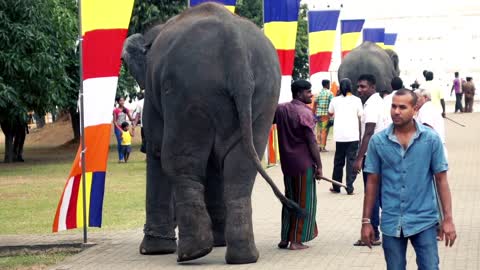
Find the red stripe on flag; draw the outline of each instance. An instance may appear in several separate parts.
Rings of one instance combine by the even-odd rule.
[[[90,78],[118,76],[121,62],[121,53],[123,46],[124,40],[127,34],[127,29],[107,29],[103,30],[95,30],[85,33],[83,40],[83,79],[85,80]]]
[[[346,51],[342,51],[341,55],[342,59],[349,53],[350,53],[350,50],[344,50]]]
[[[80,179],[80,175],[78,175],[74,177],[74,181],[72,186],[72,190],[70,199],[66,218],[66,228],[68,229],[72,229],[77,228],[76,215],[77,217],[77,203],[79,192]]]
[[[277,50],[277,52],[279,59],[281,70],[282,75],[292,75],[293,71],[294,64],[295,50]]]
[[[329,68],[331,61],[332,56],[332,52],[320,52],[318,53],[310,56],[310,74],[312,75],[319,72],[327,72]]]

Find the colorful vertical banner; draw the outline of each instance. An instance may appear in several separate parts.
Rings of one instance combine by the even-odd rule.
[[[366,28],[364,29],[363,30],[363,41],[369,41],[375,43],[379,46],[383,48],[384,48],[385,28]]]
[[[308,11],[308,17],[309,59],[310,79],[314,89],[321,89],[321,80],[323,79],[330,78],[329,74],[324,73],[329,71],[332,58],[332,53],[334,49],[336,34],[336,30],[340,13],[340,10],[329,10],[325,11]]]
[[[359,41],[361,36],[361,32],[365,21],[364,19],[357,19],[355,20],[341,20],[341,55],[342,59],[352,50],[356,47]]]
[[[291,92],[290,88],[294,64],[295,48],[300,0],[264,0],[264,33],[272,42],[277,51],[280,63],[282,75],[282,84],[279,102],[286,102],[291,100]]]
[[[190,2],[190,6],[195,6],[202,3],[207,2],[215,2],[223,5],[229,10],[233,13],[235,12],[236,0],[189,0]]]
[[[395,33],[385,33],[384,41],[385,47],[385,49],[389,49],[394,50],[394,48],[397,38],[397,34]]]
[[[81,147],[78,151],[59,202],[53,224],[53,232],[83,227],[83,216],[82,181],[85,181],[86,205],[86,225],[92,227],[101,227],[105,179],[112,124],[112,115],[121,61],[120,60],[123,44],[126,37],[132,11],[134,0],[82,0],[81,5],[82,49],[84,113],[84,129],[82,135],[85,139],[85,159],[86,177],[82,180]]]
[[[282,77],[279,103],[290,101],[292,99],[291,92],[291,85],[294,62],[296,37],[297,33],[298,18],[300,5],[300,0],[264,0],[264,33],[271,41],[277,51],[281,69]],[[268,164],[275,164],[279,161],[278,142],[276,128],[272,127],[269,136],[267,151]]]

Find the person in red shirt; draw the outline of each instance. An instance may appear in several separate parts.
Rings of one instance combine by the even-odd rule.
[[[117,141],[117,147],[119,158],[119,163],[125,162],[124,161],[124,155],[122,151],[122,145],[121,147],[122,139],[122,126],[121,128],[122,123],[127,121],[127,117],[131,122],[133,118],[130,113],[130,112],[124,105],[125,100],[124,97],[117,97],[116,101],[118,105],[113,111],[113,118],[114,130]]]

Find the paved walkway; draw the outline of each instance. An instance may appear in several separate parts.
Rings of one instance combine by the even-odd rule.
[[[225,248],[218,248],[206,257],[181,266],[176,263],[176,255],[154,256],[143,256],[138,253],[138,246],[142,236],[142,229],[104,234],[93,234],[91,238],[97,245],[69,258],[61,264],[51,269],[176,269],[184,267],[191,269],[354,269],[385,269],[382,248],[376,246],[373,250],[363,247],[353,247],[352,243],[359,237],[363,187],[362,181],[360,177],[355,184],[357,195],[352,196],[332,194],[328,191],[329,186],[325,181],[317,184],[318,200],[317,222],[319,229],[319,237],[308,244],[312,247],[303,251],[289,251],[276,248],[279,238],[281,206],[264,180],[258,177],[253,194],[253,215],[256,243],[261,255],[257,264],[234,266],[224,264]],[[453,248],[440,247],[441,269],[480,269],[480,185],[480,181],[476,178],[480,173],[480,162],[475,153],[480,153],[480,113],[473,114],[449,114],[450,118],[466,124],[466,128],[460,127],[450,121],[446,121],[450,166],[449,179],[454,201],[454,220],[457,226],[458,240]],[[0,245],[8,245],[31,243],[62,242],[76,240],[81,242],[81,235],[49,236],[0,236]],[[333,163],[333,151],[322,155],[324,166],[324,172],[327,176],[331,175]],[[277,166],[267,170],[281,188],[281,169]],[[416,269],[415,256],[411,247],[409,247],[408,258],[408,269]],[[333,141],[328,141],[327,148],[333,150]]]

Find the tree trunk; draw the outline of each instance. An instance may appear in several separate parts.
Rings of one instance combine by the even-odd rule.
[[[9,163],[13,162],[13,138],[14,138],[12,125],[9,123],[5,121],[6,122],[0,122],[0,125],[3,132],[5,136],[5,150],[4,161],[5,163]]]
[[[74,141],[78,142],[80,139],[80,117],[79,113],[75,110],[71,110],[69,111],[70,115],[72,128],[74,136]]]

